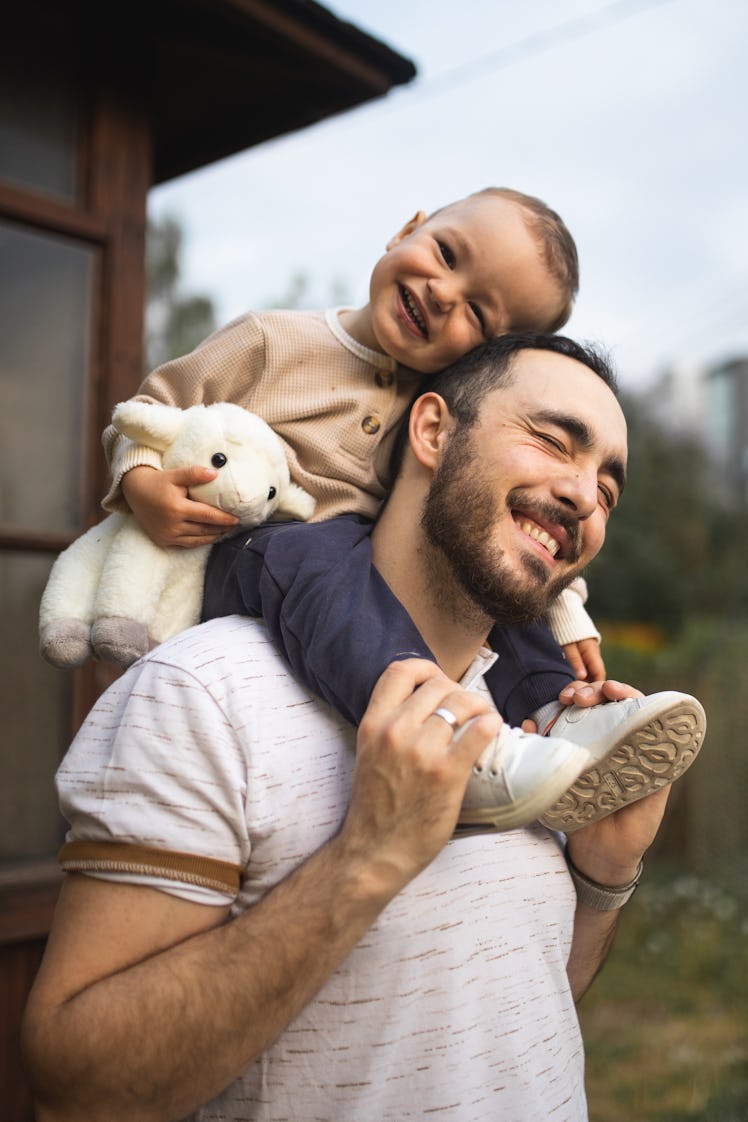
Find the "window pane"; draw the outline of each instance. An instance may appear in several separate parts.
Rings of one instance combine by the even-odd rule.
[[[0,490],[0,528],[38,532],[76,532],[79,528],[84,400],[84,387],[88,378],[91,292],[94,251],[66,239],[35,233],[16,225],[0,222],[0,415],[2,426],[0,466],[4,486]]]
[[[77,99],[69,67],[68,56],[60,43],[56,52],[44,58],[37,49],[32,55],[19,57],[19,45],[8,38],[0,38],[0,178],[15,185],[31,188],[74,203],[76,194],[77,142],[76,135]]]
[[[71,675],[48,666],[38,653],[38,606],[53,559],[37,554],[2,552],[0,556],[0,617],[3,621],[4,655],[0,677],[0,711],[3,715],[0,750],[0,869],[17,860],[50,857],[56,853],[64,833],[64,824],[58,810],[53,781],[57,764],[67,746],[71,697]]]

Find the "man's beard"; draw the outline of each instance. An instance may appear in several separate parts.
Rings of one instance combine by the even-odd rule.
[[[431,576],[441,583],[435,594],[447,596],[446,580],[451,576],[468,602],[490,620],[502,625],[525,625],[545,616],[551,603],[579,572],[578,568],[566,569],[563,576],[553,577],[542,560],[534,555],[528,539],[528,551],[522,555],[521,567],[513,566],[493,540],[493,534],[500,516],[509,519],[513,508],[534,513],[564,527],[569,535],[571,562],[579,556],[579,524],[555,504],[540,505],[517,487],[506,495],[506,509],[501,513],[490,487],[481,477],[480,466],[471,446],[470,430],[463,430],[451,439],[432,482],[422,515],[421,524],[431,545],[437,549]]]

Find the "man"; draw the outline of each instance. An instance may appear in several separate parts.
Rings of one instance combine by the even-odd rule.
[[[293,681],[258,621],[228,617],[189,631],[157,649],[105,693],[59,771],[62,805],[73,827],[62,857],[67,876],[42,968],[28,1006],[24,1042],[42,1120],[125,1119],[341,1119],[363,1122],[440,1115],[451,1120],[585,1120],[582,1047],[574,1005],[598,970],[612,941],[617,907],[629,897],[664,810],[667,788],[569,835],[567,863],[559,836],[536,823],[525,830],[454,832],[472,769],[500,730],[480,675],[492,658],[483,646],[493,621],[536,612],[597,553],[624,481],[626,424],[599,359],[559,337],[508,336],[461,363],[413,405],[401,471],[373,535],[374,564],[419,628],[441,667],[417,659],[395,664],[381,677],[356,737],[345,721]],[[468,424],[447,403],[462,376],[478,415]],[[560,545],[552,552],[533,529],[538,525]]]

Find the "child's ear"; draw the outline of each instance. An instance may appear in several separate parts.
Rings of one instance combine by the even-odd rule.
[[[418,211],[405,225],[398,233],[391,238],[386,247],[388,251],[397,245],[405,238],[415,231],[418,227],[426,221],[426,215],[424,211]]]

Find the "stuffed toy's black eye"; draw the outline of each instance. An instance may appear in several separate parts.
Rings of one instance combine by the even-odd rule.
[[[214,468],[219,469],[223,467],[227,462],[227,458],[225,454],[218,452],[211,457],[211,463]]]
[[[276,495],[276,488],[272,486],[269,488],[268,495],[268,500],[272,500]]]

